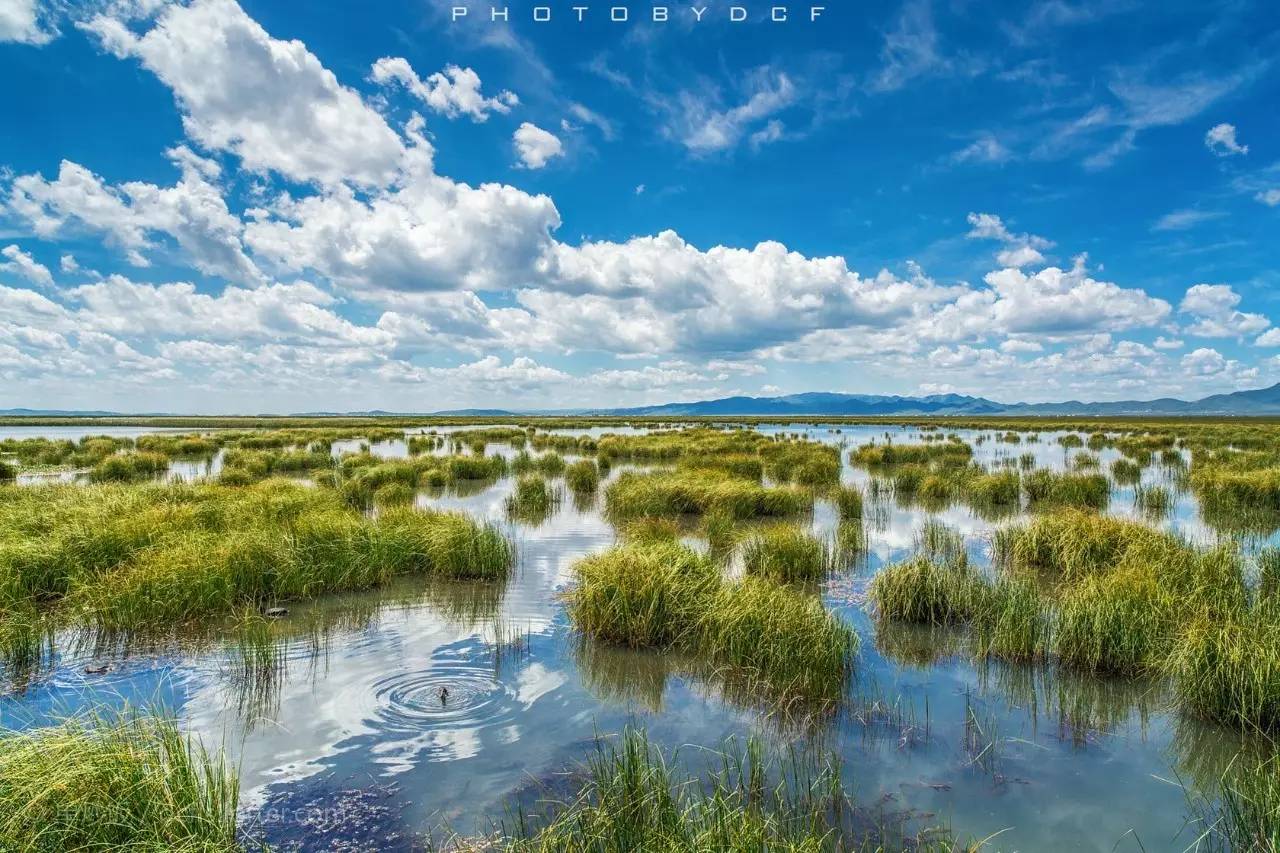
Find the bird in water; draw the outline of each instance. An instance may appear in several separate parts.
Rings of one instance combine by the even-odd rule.
[[[438,690],[438,694],[441,704],[443,705],[447,704],[449,693],[447,687],[441,686]]]

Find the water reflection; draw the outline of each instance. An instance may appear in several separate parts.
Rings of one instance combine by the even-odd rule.
[[[614,465],[595,493],[565,496],[534,519],[508,513],[514,477],[419,489],[420,506],[461,511],[499,525],[516,540],[519,568],[505,584],[432,584],[408,578],[382,590],[294,604],[281,619],[239,618],[197,632],[187,627],[154,635],[59,631],[40,668],[0,702],[0,726],[27,726],[88,705],[160,702],[179,711],[186,726],[213,743],[225,744],[241,768],[246,804],[267,839],[323,850],[344,843],[408,848],[441,823],[463,833],[487,829],[534,778],[549,779],[588,754],[593,737],[638,721],[660,745],[719,744],[725,736],[749,732],[836,748],[846,759],[858,799],[896,814],[943,817],[962,835],[980,837],[1003,830],[998,848],[1050,850],[1168,849],[1180,830],[1186,801],[1171,777],[1211,787],[1240,746],[1240,735],[1173,714],[1167,684],[1097,679],[1055,669],[973,661],[962,631],[875,623],[863,609],[867,579],[879,568],[912,552],[925,522],[938,520],[956,532],[971,561],[987,566],[995,527],[1029,517],[1020,506],[971,506],[953,499],[928,503],[897,493],[890,481],[844,462],[840,479],[867,491],[862,524],[842,524],[831,502],[819,499],[805,524],[843,550],[838,572],[818,592],[864,639],[856,679],[840,713],[780,713],[766,690],[737,674],[678,656],[613,648],[582,639],[569,629],[559,598],[579,557],[610,547],[620,535],[602,514],[603,491],[628,465]],[[1139,518],[1204,543],[1228,537],[1256,548],[1280,529],[1280,517],[1249,518],[1199,507],[1186,485],[1182,455],[1143,468],[1136,483],[1114,487],[1107,513]],[[1063,449],[1054,433],[1014,444],[962,430],[978,464],[1069,468],[1085,452],[1106,472],[1121,455],[1111,447]],[[920,432],[897,426],[761,426],[849,447],[889,434],[899,441],[918,439]],[[1156,486],[1170,492],[1166,513],[1142,516],[1136,490]],[[715,543],[702,523],[686,519],[669,531],[704,549]],[[176,463],[170,476],[216,475],[216,458]],[[374,456],[408,455],[408,443],[394,440],[369,445]],[[516,447],[488,442],[483,452],[515,456]],[[599,438],[605,429],[556,431]],[[446,440],[424,452],[453,452]]]

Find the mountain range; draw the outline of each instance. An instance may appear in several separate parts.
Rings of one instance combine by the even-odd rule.
[[[987,398],[955,394],[939,394],[923,396],[878,395],[813,392],[770,397],[735,396],[715,399],[626,408],[536,410],[528,409],[462,409],[430,413],[437,415],[498,417],[520,415],[591,415],[628,417],[651,416],[776,416],[780,417],[902,415],[967,416],[992,415],[1057,416],[1065,415],[1084,416],[1122,415],[1155,416],[1201,415],[1242,416],[1280,415],[1280,383],[1264,388],[1214,395],[1190,401],[1173,398],[1100,402],[1067,401],[1052,403],[1002,403]],[[128,412],[16,409],[0,409],[0,417],[130,417]],[[374,410],[358,412],[304,412],[292,416],[408,416],[425,414]]]

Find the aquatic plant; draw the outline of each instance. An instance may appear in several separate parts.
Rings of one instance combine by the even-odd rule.
[[[943,564],[922,555],[889,566],[875,575],[870,586],[870,595],[879,615],[889,619],[938,625],[950,624],[967,621],[975,611],[981,579],[967,562]]]
[[[615,744],[599,741],[583,772],[584,784],[567,798],[550,803],[539,816],[523,812],[502,832],[512,853],[549,853],[553,851],[729,851],[770,850],[812,853],[896,849],[948,852],[957,848],[948,833],[934,830],[909,839],[902,837],[899,826],[879,825],[862,816],[842,786],[840,758],[833,753],[769,747],[755,737],[745,742],[727,741],[718,754],[696,753],[702,773],[691,773],[685,766],[682,753],[667,755],[650,743],[644,733],[627,728]]]
[[[147,452],[135,452],[117,455],[108,456],[92,468],[89,477],[94,482],[126,482],[152,478],[166,471],[169,466],[169,458],[159,453]]]
[[[1193,617],[1176,638],[1166,666],[1183,704],[1199,715],[1234,725],[1272,729],[1280,726],[1280,614],[1271,608],[1255,607],[1238,610],[1226,616],[1202,614]]]
[[[514,492],[508,498],[506,504],[507,512],[512,518],[537,523],[545,519],[560,502],[560,491],[552,487],[545,479],[537,475],[523,475],[517,480]]]
[[[237,776],[222,758],[185,739],[174,722],[165,718],[123,716],[116,720],[69,720],[56,726],[0,733],[0,850],[59,852],[73,850],[239,851],[235,818],[239,795]]]
[[[833,492],[834,501],[842,521],[862,518],[864,500],[862,490],[852,486],[843,485],[836,488]]]
[[[12,481],[16,479],[17,473],[17,467],[6,461],[0,459],[0,483]]]
[[[850,459],[855,464],[865,466],[937,462],[944,464],[966,464],[971,457],[973,452],[970,446],[960,441],[947,440],[933,443],[913,444],[863,444],[851,452]]]
[[[1117,483],[1124,484],[1136,484],[1141,478],[1141,467],[1134,462],[1128,459],[1118,459],[1111,465],[1111,473],[1113,478]]]
[[[1069,506],[1101,509],[1106,507],[1110,497],[1110,485],[1106,478],[1099,474],[1079,474],[1063,473],[1046,470],[1037,470],[1024,475],[1023,484],[1029,501],[1033,506]]]
[[[820,600],[765,578],[748,577],[740,582],[726,581],[711,559],[675,542],[650,541],[624,544],[574,564],[579,583],[567,594],[568,612],[577,629],[597,640],[637,648],[669,648],[738,668],[780,697],[792,695],[833,703],[841,698],[857,649],[857,634],[823,607]]]
[[[228,614],[246,606],[378,586],[401,574],[490,579],[505,578],[513,561],[513,549],[497,529],[455,514],[391,508],[370,519],[345,507],[337,493],[281,481],[267,481],[247,488],[216,485],[60,485],[0,492],[0,606],[25,605],[114,628],[173,623],[187,619]]]
[[[600,472],[594,460],[584,459],[570,464],[565,471],[565,477],[566,483],[573,492],[580,494],[588,494],[595,491],[599,482]]]
[[[766,528],[752,535],[743,546],[743,559],[745,570],[750,574],[768,577],[782,581],[813,581],[822,579],[832,568],[832,558],[826,543],[809,532],[793,525],[778,525]]]
[[[644,516],[672,517],[687,514],[703,514],[717,509],[735,519],[794,515],[811,510],[814,496],[811,491],[785,487],[766,487],[735,477],[712,478],[685,473],[645,473],[625,472],[605,490],[607,512],[613,519],[622,520]]]
[[[1138,488],[1135,493],[1135,506],[1139,511],[1148,516],[1155,518],[1163,517],[1168,513],[1172,505],[1172,497],[1167,489],[1162,486],[1149,486]]]

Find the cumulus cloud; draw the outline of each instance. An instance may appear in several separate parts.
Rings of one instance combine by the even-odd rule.
[[[593,403],[606,394],[632,400],[724,390],[724,383],[767,374],[772,361],[853,361],[917,385],[922,368],[939,372],[940,386],[986,381],[1041,397],[1058,389],[1056,376],[1077,375],[1110,391],[1136,381],[1151,386],[1173,363],[1161,348],[1110,337],[1138,329],[1169,328],[1171,306],[1139,289],[1100,279],[1079,259],[1071,268],[1043,267],[1049,239],[1012,230],[994,213],[970,213],[970,238],[996,240],[999,268],[977,283],[939,283],[914,264],[868,275],[849,268],[843,256],[810,257],[769,239],[752,246],[694,245],[675,231],[570,244],[557,236],[561,215],[550,198],[499,183],[465,184],[438,173],[421,115],[397,127],[329,72],[302,43],[272,38],[231,0],[193,0],[135,20],[100,14],[85,25],[110,52],[142,64],[172,90],[189,141],[168,152],[177,181],[111,183],[80,164],[64,161],[53,178],[23,174],[10,180],[6,211],[48,242],[96,235],[137,264],[188,265],[209,278],[155,284],[120,275],[97,277],[67,255],[61,267],[79,286],[45,293],[0,284],[0,376],[94,377],[93,387],[178,377],[174,387],[270,388],[270,406],[317,385],[361,401],[394,386],[401,401],[422,387],[427,409],[496,400]],[[785,135],[780,114],[796,97],[791,79],[768,69],[755,73],[731,97],[704,93],[669,116],[673,137],[692,150],[713,151]],[[424,80],[393,56],[374,64],[374,81],[403,87],[429,110],[479,120],[516,102],[484,95],[477,74],[452,66]],[[1234,304],[1201,293],[1180,306],[1188,317],[1243,328]],[[541,167],[565,150],[556,136],[527,123],[525,166]],[[627,360],[572,374],[551,358],[586,350]],[[1236,364],[1208,374],[1201,355],[1187,364],[1210,382],[1239,381],[1248,370]],[[590,123],[607,137],[614,129],[584,108],[566,112],[572,130]],[[262,190],[245,192],[248,210],[228,203],[247,172]]]
[[[545,166],[549,160],[564,155],[563,145],[560,139],[550,132],[529,122],[523,122],[513,134],[513,143],[519,162],[527,169],[539,169]]]
[[[0,0],[0,42],[11,42],[39,46],[47,43],[57,36],[57,30],[50,24],[43,20],[37,0]]]
[[[423,80],[403,57],[382,57],[373,64],[371,76],[374,81],[384,85],[397,84],[434,111],[452,118],[465,115],[478,122],[486,122],[491,112],[506,114],[519,103],[518,96],[504,89],[496,97],[486,98],[481,93],[481,79],[474,70],[449,64],[442,72],[435,72]]]
[[[166,5],[150,29],[138,36],[120,19],[101,13],[82,25],[99,38],[104,48],[121,58],[136,58],[172,90],[183,115],[183,127],[190,138],[207,149],[235,154],[249,172],[274,172],[293,180],[326,184],[349,183],[381,187],[395,178],[404,153],[402,141],[356,91],[341,84],[300,41],[274,39],[233,0],[196,0],[188,5]]]
[[[1185,328],[1186,333],[1201,337],[1240,337],[1260,332],[1271,324],[1262,314],[1240,312],[1237,308],[1242,298],[1229,285],[1198,284],[1188,289],[1179,307],[1180,312],[1191,317],[1193,322]]]
[[[1220,157],[1248,154],[1249,146],[1240,144],[1237,140],[1237,130],[1234,125],[1227,123],[1220,123],[1211,128],[1205,135],[1205,145],[1212,153]]]
[[[970,239],[987,239],[1000,241],[1007,246],[996,254],[997,262],[1003,267],[1019,268],[1044,263],[1045,259],[1040,250],[1050,248],[1054,245],[1050,240],[1029,233],[1017,234],[1010,232],[1001,218],[996,214],[970,212],[966,218],[972,229],[965,236]]]
[[[5,259],[0,265],[0,271],[8,272],[16,275],[41,287],[52,287],[54,282],[53,277],[48,268],[38,262],[28,253],[15,244],[11,244],[0,250],[0,256]]]

